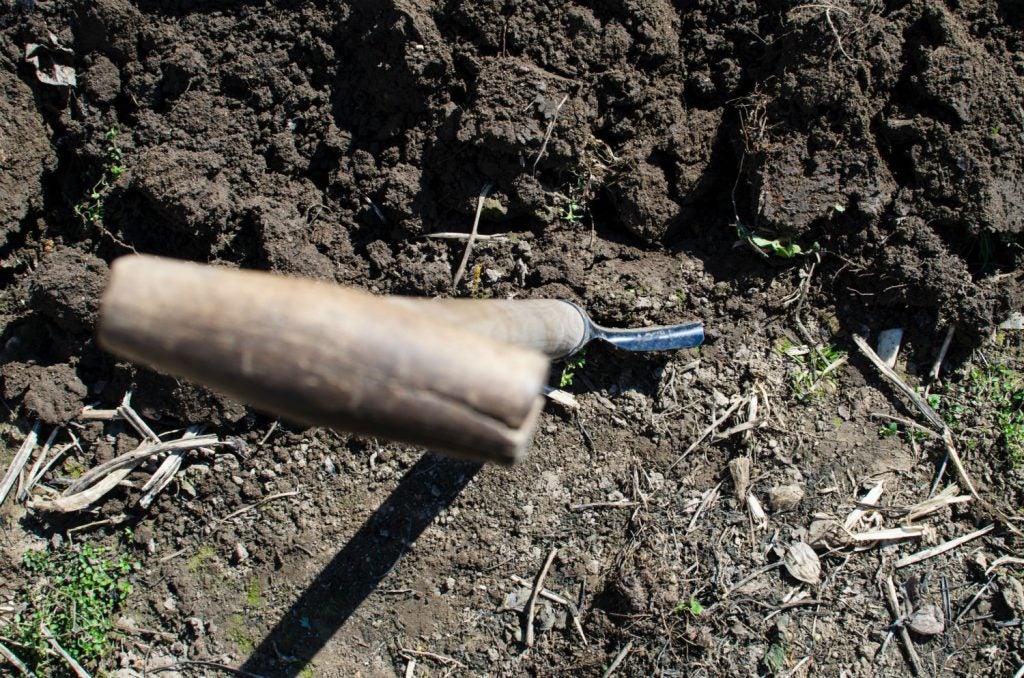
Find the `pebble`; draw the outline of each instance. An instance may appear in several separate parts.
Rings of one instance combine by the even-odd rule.
[[[249,559],[249,552],[241,542],[236,542],[234,549],[234,553],[235,559],[236,564],[241,564],[245,562]]]
[[[241,477],[237,475],[232,475],[231,478],[232,482],[239,486],[245,485],[244,484],[244,479]]]
[[[791,509],[797,506],[804,496],[804,490],[799,484],[778,485],[769,490],[769,501],[773,510],[777,512]]]
[[[324,457],[324,467],[327,473],[332,476],[337,475],[337,469],[331,457]]]
[[[205,631],[205,624],[199,617],[188,617],[186,622],[193,634],[197,637],[204,635]]]

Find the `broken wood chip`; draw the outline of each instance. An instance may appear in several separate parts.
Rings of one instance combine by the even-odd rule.
[[[859,501],[860,507],[854,509],[847,517],[843,524],[844,528],[849,531],[854,529],[871,510],[863,507],[866,506],[873,506],[877,505],[883,491],[884,485],[884,481],[878,481]]]
[[[821,573],[821,567],[819,557],[810,546],[803,542],[794,542],[787,548],[783,558],[784,565],[788,573],[797,580],[814,585],[819,584]]]
[[[749,457],[739,457],[729,461],[728,466],[733,482],[736,496],[741,502],[745,500],[749,486],[751,465]]]
[[[749,512],[754,524],[755,528],[762,529],[768,526],[768,518],[760,502],[755,494],[751,492],[747,494],[747,503]]]

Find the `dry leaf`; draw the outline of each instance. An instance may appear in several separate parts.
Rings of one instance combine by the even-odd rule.
[[[49,85],[61,87],[76,87],[77,83],[76,71],[71,64],[74,56],[73,51],[60,44],[58,37],[50,33],[50,44],[42,43],[27,43],[25,50],[25,60],[33,66],[37,77],[39,81]]]
[[[813,585],[820,583],[821,567],[818,556],[810,546],[803,542],[797,542],[790,545],[785,554],[783,560],[787,572],[797,580]]]

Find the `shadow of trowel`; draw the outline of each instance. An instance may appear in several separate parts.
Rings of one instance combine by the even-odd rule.
[[[427,453],[402,478],[396,488],[316,577],[259,645],[241,668],[246,673],[264,676],[297,676],[306,664],[314,658],[396,565],[410,544],[414,543],[440,512],[450,505],[481,468],[479,464],[452,460]]]

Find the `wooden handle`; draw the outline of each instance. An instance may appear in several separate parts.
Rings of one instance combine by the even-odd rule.
[[[525,300],[427,299],[404,297],[388,297],[389,302],[414,310],[495,339],[539,351],[552,358],[562,358],[581,348],[588,338],[588,322],[580,309],[572,303],[551,299]]]
[[[263,410],[311,425],[320,425],[417,444],[441,452],[478,461],[515,462],[525,455],[542,403],[540,393],[548,375],[549,364],[544,355],[457,328],[360,291],[311,281],[145,256],[130,256],[116,260],[101,305],[98,339],[105,349],[156,369],[202,383]]]

